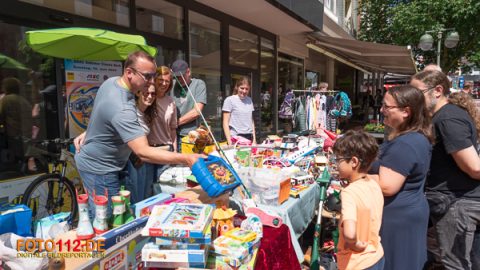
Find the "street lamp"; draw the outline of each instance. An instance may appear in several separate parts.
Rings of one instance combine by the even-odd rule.
[[[437,46],[437,65],[440,66],[441,46],[441,42],[444,32],[449,31],[447,34],[444,45],[448,48],[452,48],[456,47],[458,43],[460,38],[458,32],[456,32],[454,28],[444,28],[441,25],[440,29],[436,30],[426,31],[424,35],[421,36],[419,43],[419,47],[424,51],[430,50],[433,46],[434,39],[430,33],[436,33],[438,41]]]

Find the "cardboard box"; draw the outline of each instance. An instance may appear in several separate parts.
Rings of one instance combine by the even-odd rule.
[[[244,261],[232,260],[230,258],[216,254],[210,253],[207,263],[207,269],[226,270],[253,270],[255,266],[258,250],[258,248],[255,248],[251,256],[248,256]]]
[[[65,258],[65,270],[77,270],[75,269],[94,270],[133,269],[138,270],[145,268],[141,259],[141,251],[144,245],[150,241],[150,237],[145,237],[141,236],[139,231],[137,231],[105,251],[104,257],[100,258]],[[76,239],[76,231],[70,231],[60,237],[65,241],[67,239]]]
[[[161,248],[157,245],[153,243],[147,243],[142,250],[142,259],[145,263],[145,267],[158,267],[162,268],[179,267],[205,267],[207,259],[208,253],[208,246],[204,245],[201,249],[187,250],[189,249],[178,249],[163,247]]]
[[[105,239],[105,250],[121,242],[125,239],[134,234],[139,233],[141,229],[145,226],[148,220],[148,216],[146,216],[136,219],[131,222],[114,229],[112,229],[94,238],[95,239]]]
[[[150,214],[152,210],[155,205],[159,205],[168,200],[172,199],[172,197],[170,194],[160,193],[158,194],[153,196],[137,203],[132,206],[134,213],[137,218]]]
[[[202,186],[198,186],[196,187],[187,189],[181,192],[176,193],[175,196],[177,198],[183,198],[188,199],[191,203],[195,203],[212,204],[218,206],[216,207],[220,207],[224,205],[227,206],[229,205],[229,196],[231,196],[227,193],[218,196],[213,198],[208,196],[208,194],[200,187]]]
[[[155,242],[157,245],[164,246],[173,246],[181,244],[193,244],[197,245],[204,244],[209,245],[212,243],[212,239],[211,224],[210,224],[207,229],[204,236],[200,238],[192,238],[194,237],[186,238],[176,238],[160,237],[156,237]]]
[[[233,260],[237,260],[242,261],[246,259],[249,255],[253,253],[254,249],[258,248],[260,244],[260,238],[253,241],[249,242],[242,243],[241,241],[230,238],[223,235],[214,240],[214,252],[219,255],[227,257]]]

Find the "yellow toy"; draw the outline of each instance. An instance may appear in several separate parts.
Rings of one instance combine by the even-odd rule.
[[[214,212],[213,217],[214,225],[216,229],[217,235],[217,237],[222,235],[226,232],[230,230],[234,229],[233,221],[233,217],[237,214],[237,211],[230,208],[226,208],[226,206],[222,206],[221,208],[217,208]]]

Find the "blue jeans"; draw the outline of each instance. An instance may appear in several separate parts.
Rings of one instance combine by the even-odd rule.
[[[159,178],[162,173],[168,168],[170,167],[169,165],[165,165],[155,164],[146,163],[147,170],[148,170],[150,175],[152,176],[149,180],[151,181],[147,184],[149,184],[151,196],[155,194],[152,193],[155,193],[153,188],[153,184],[159,182]]]
[[[128,178],[126,178],[125,186],[127,190],[131,191],[131,204],[133,204],[143,200],[151,196],[152,185],[153,177],[152,175],[153,171],[148,168],[147,164],[144,164],[138,168],[135,168],[130,160],[127,163]]]
[[[446,269],[476,269],[473,265],[478,264],[479,249],[478,244],[479,237],[477,233],[480,223],[480,201],[476,201],[462,198],[452,203],[445,215],[438,218],[432,217],[432,221],[436,231],[436,235],[440,251],[440,256],[442,263]]]
[[[366,270],[382,270],[384,269],[385,259],[383,256],[379,261],[370,267],[365,269]]]
[[[108,196],[108,203],[107,216],[111,218],[112,212],[111,197],[119,194],[121,185],[125,183],[125,179],[128,177],[128,173],[125,171],[116,172],[112,172],[101,175],[91,173],[80,170],[78,171],[83,182],[84,187],[88,193],[88,198],[89,214],[91,219],[93,219],[95,212],[94,195],[105,195],[106,192]]]

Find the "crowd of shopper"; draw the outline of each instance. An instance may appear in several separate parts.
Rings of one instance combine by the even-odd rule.
[[[139,51],[127,56],[122,76],[110,78],[101,85],[97,93],[87,130],[75,139],[77,153],[75,157],[78,169],[88,194],[108,194],[109,198],[117,194],[123,184],[132,192],[131,201],[135,203],[151,196],[153,192],[153,184],[164,170],[166,164],[181,164],[191,166],[202,155],[190,154],[180,154],[182,138],[199,126],[200,115],[207,102],[206,84],[200,79],[192,78],[189,64],[182,60],[176,60],[170,67],[164,66],[157,67],[154,59],[146,53]],[[252,117],[253,103],[249,96],[251,83],[247,78],[243,78],[236,83],[234,94],[226,99],[224,104],[225,132],[228,141],[231,142],[230,134],[237,136],[243,136],[255,142],[255,130]],[[93,196],[90,196],[90,214],[93,215]]]
[[[341,269],[480,269],[479,259],[480,253],[480,162],[478,146],[478,134],[480,130],[480,116],[471,96],[464,92],[451,93],[448,77],[437,68],[431,67],[412,76],[410,85],[392,88],[384,95],[380,111],[384,117],[384,124],[391,128],[388,138],[380,147],[377,159],[371,163],[366,151],[372,148],[362,134],[346,133],[344,138],[337,141],[334,149],[339,172],[351,182],[342,195],[342,213],[345,212],[340,224],[339,263]],[[369,179],[375,179],[383,196],[383,201],[372,202],[376,195],[375,189]],[[370,238],[361,239],[361,230],[368,230]],[[379,214],[376,207],[384,204],[383,213]],[[364,166],[370,167],[370,175],[366,175]],[[380,230],[376,225],[380,216],[381,220]],[[361,150],[356,150],[361,145]]]
[[[390,130],[387,139],[379,148],[374,139],[363,132],[350,131],[338,140],[333,149],[340,176],[350,183],[342,192],[342,213],[338,254],[340,269],[424,269],[432,262],[448,269],[480,269],[480,162],[478,142],[480,130],[480,115],[470,95],[464,92],[450,93],[450,83],[447,76],[434,66],[412,76],[410,85],[392,88],[384,93],[378,92],[374,104],[378,116]],[[188,63],[179,59],[169,66],[158,67],[153,57],[141,51],[128,56],[121,76],[110,78],[101,85],[96,96],[87,130],[75,139],[77,166],[88,194],[108,194],[109,200],[125,185],[132,193],[132,203],[152,196],[154,182],[165,169],[164,164],[182,164],[191,167],[202,154],[180,154],[182,138],[198,126],[202,110],[207,104],[207,86],[202,80],[193,78]],[[234,84],[233,95],[226,98],[223,105],[223,130],[228,143],[232,144],[234,137],[242,137],[256,143],[250,78],[243,77]],[[18,105],[11,110],[24,108],[30,116],[31,106],[20,106],[23,101],[15,97],[19,82],[7,79],[1,84],[5,92],[0,112],[8,110],[9,98]],[[25,130],[22,122],[10,121],[15,115],[1,113],[9,132],[31,134]],[[90,213],[93,217],[93,196],[89,196]]]

